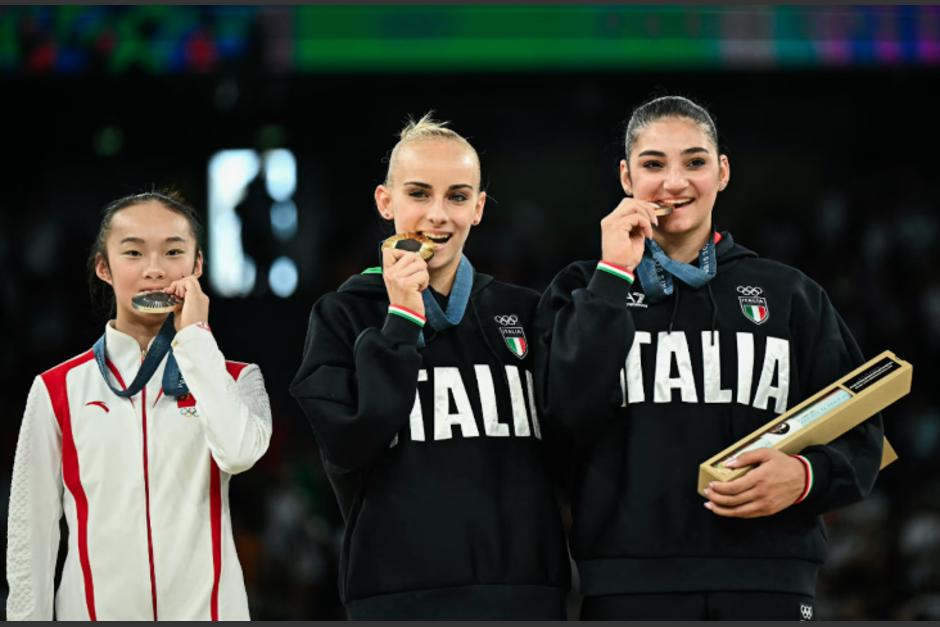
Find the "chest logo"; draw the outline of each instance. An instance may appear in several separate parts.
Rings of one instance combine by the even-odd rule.
[[[645,294],[638,292],[631,292],[627,294],[626,302],[626,306],[633,308],[640,308],[647,309],[648,305],[644,302],[645,298]]]
[[[523,328],[518,325],[518,316],[514,314],[508,314],[506,315],[497,315],[493,318],[499,326],[499,330],[503,338],[505,344],[512,354],[521,360],[527,355],[528,349],[528,345]]]
[[[107,414],[110,411],[106,404],[102,401],[90,401],[86,403],[86,406],[96,406],[104,410]]]
[[[177,398],[177,405],[181,416],[188,417],[194,417],[198,416],[196,408],[196,400],[193,395],[188,393]]]
[[[760,287],[752,286],[737,286],[737,290],[741,311],[746,318],[755,324],[760,325],[766,322],[769,317],[769,308],[767,303],[767,299],[762,296],[764,290]]]

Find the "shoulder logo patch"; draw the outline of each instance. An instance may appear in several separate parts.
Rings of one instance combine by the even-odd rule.
[[[499,330],[503,338],[505,344],[512,354],[521,360],[527,355],[528,349],[528,343],[523,328],[518,325],[518,316],[513,314],[494,315],[494,320],[499,326]]]
[[[766,322],[769,317],[769,309],[766,298],[762,296],[764,290],[760,287],[752,286],[737,286],[736,290],[739,295],[738,299],[742,313],[749,320],[755,324],[760,325]]]

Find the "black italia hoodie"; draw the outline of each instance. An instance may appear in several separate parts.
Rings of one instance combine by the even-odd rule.
[[[302,364],[290,388],[311,423],[346,524],[340,564],[339,589],[350,619],[565,619],[564,600],[571,579],[556,497],[546,473],[545,447],[535,398],[533,354],[528,345],[539,295],[476,272],[466,313],[459,325],[438,332],[391,313],[380,269],[369,269],[318,300],[312,309]]]
[[[725,518],[708,511],[696,490],[699,464],[863,363],[861,352],[822,288],[796,269],[757,256],[724,233],[716,234],[717,275],[698,290],[675,279],[673,294],[652,303],[639,285],[595,269],[598,262],[574,262],[556,277],[539,304],[537,367],[542,410],[552,414],[551,436],[570,442],[572,525],[570,542],[585,595],[710,591],[760,591],[814,594],[817,569],[825,557],[826,532],[819,514],[866,497],[874,483],[881,460],[882,420],[875,416],[828,445],[808,447],[802,453],[812,470],[809,492],[802,501],[772,516],[750,519]]]

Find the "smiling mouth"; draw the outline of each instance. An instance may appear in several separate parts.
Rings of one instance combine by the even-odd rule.
[[[437,235],[426,232],[422,232],[426,237],[438,245],[442,245],[448,242],[451,238],[453,234],[443,234]]]
[[[663,199],[665,200],[654,201],[659,208],[655,212],[658,217],[666,216],[674,212],[674,211],[692,203],[695,199]]]

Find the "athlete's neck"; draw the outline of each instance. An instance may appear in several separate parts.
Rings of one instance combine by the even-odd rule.
[[[447,266],[437,269],[429,270],[429,279],[430,287],[440,294],[445,296],[449,295],[454,283],[461,257],[457,257],[452,263]]]
[[[146,351],[151,341],[159,332],[162,326],[166,316],[156,315],[149,316],[145,319],[127,316],[122,316],[119,310],[117,317],[112,323],[113,328],[134,338],[138,343],[142,353]]]
[[[704,229],[700,229],[692,233],[672,234],[656,232],[654,239],[671,259],[685,263],[691,263],[698,259],[699,254],[712,234],[712,228],[709,223]]]

